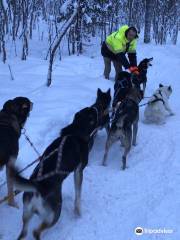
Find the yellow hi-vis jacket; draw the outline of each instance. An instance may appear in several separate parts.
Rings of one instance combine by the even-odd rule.
[[[127,25],[123,25],[118,31],[114,32],[106,38],[106,42],[107,46],[111,52],[112,51],[115,54],[121,53],[125,53],[126,51],[126,49],[128,53],[132,53],[136,52],[136,50],[137,40],[135,39],[130,42],[128,50],[127,50],[127,45],[129,42],[126,37],[125,34],[126,30],[130,27]]]

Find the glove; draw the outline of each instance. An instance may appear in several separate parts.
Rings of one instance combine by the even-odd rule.
[[[139,75],[139,71],[138,67],[134,66],[132,66],[128,69],[130,73],[137,75]]]

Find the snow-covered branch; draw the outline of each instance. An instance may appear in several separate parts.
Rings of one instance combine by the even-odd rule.
[[[78,13],[78,5],[77,5],[74,10],[73,14],[72,15],[63,27],[60,34],[59,35],[52,48],[52,50],[50,54],[49,64],[47,80],[47,86],[50,86],[52,81],[52,68],[54,60],[55,55],[58,47],[60,44],[63,37],[66,33],[69,28],[73,22]]]

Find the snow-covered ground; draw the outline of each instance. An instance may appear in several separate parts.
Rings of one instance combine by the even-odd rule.
[[[105,130],[99,132],[92,151],[89,157],[89,164],[86,168],[84,174],[82,201],[82,217],[78,219],[74,216],[73,210],[74,196],[73,179],[72,175],[67,178],[63,185],[63,203],[61,216],[57,224],[42,235],[42,239],[47,240],[132,240],[140,239],[145,240],[180,240],[180,189],[179,185],[180,179],[180,163],[179,159],[180,151],[179,145],[180,139],[180,129],[179,125],[180,115],[179,101],[180,91],[180,76],[179,72],[180,60],[180,47],[171,45],[161,46],[139,44],[138,51],[138,59],[140,60],[145,57],[154,57],[153,67],[149,69],[146,96],[150,96],[160,83],[171,85],[174,90],[169,102],[176,115],[167,118],[167,122],[164,126],[148,125],[142,124],[143,112],[142,107],[138,135],[138,145],[133,147],[128,159],[128,168],[124,171],[120,170],[122,150],[118,143],[113,146],[109,154],[107,167],[101,166],[106,136]],[[41,153],[53,139],[58,136],[60,129],[72,121],[74,113],[82,108],[91,104],[95,101],[97,87],[106,91],[110,86],[113,90],[113,81],[104,80],[102,76],[103,68],[103,63],[100,53],[100,46],[96,45],[81,56],[64,57],[61,62],[57,61],[54,66],[53,83],[50,88],[45,87],[48,63],[40,58],[31,57],[23,62],[14,58],[10,61],[15,80],[11,81],[7,64],[0,63],[0,108],[6,100],[18,96],[27,96],[34,102],[34,108],[26,124],[27,133]],[[13,209],[5,203],[0,206],[0,239],[7,240],[15,240],[21,229],[22,203],[21,199],[22,195],[18,195],[17,199],[20,209]],[[37,157],[22,135],[20,142],[20,151],[17,164],[21,169]],[[141,236],[135,236],[134,229],[138,226],[151,229],[168,229],[173,230],[173,234],[145,234]],[[37,225],[39,220],[36,216],[31,223],[28,240],[32,240],[31,230]],[[0,184],[5,180],[5,170],[0,173]],[[6,186],[0,189],[0,198],[6,194]],[[33,168],[24,173],[29,176]],[[113,80],[114,69],[111,75]]]

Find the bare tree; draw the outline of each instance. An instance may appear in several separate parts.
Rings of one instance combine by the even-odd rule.
[[[129,11],[128,24],[130,26],[133,24],[132,21],[133,5],[134,1],[135,0],[128,0],[128,7]]]
[[[149,43],[153,39],[158,44],[165,44],[169,35],[173,45],[177,42],[180,25],[180,0],[98,0],[79,0],[79,9],[77,14],[69,28],[65,31],[63,40],[66,44],[69,54],[83,54],[83,47],[88,45],[92,38],[97,36],[101,38],[101,43],[105,40],[107,35],[116,30],[123,24],[127,24],[135,26],[139,31],[144,27],[144,42]],[[26,60],[28,56],[31,42],[37,35],[39,40],[45,42],[48,47],[46,60],[51,55],[55,44],[61,35],[62,27],[72,16],[74,9],[74,4],[78,0],[58,0],[54,1],[50,0],[0,0],[0,56],[3,62],[6,62],[8,50],[12,42],[15,49],[16,56],[21,55],[21,60]],[[57,49],[59,49],[60,42]],[[60,51],[57,52],[61,55]]]
[[[65,35],[68,30],[76,17],[78,13],[78,4],[74,9],[74,11],[72,15],[67,22],[66,22],[61,30],[61,32],[58,37],[54,44],[54,47],[53,45],[51,53],[50,55],[49,64],[47,80],[47,86],[50,86],[52,82],[52,68],[54,60],[55,55],[58,48],[64,35]]]
[[[152,3],[155,1],[151,0],[146,0],[145,3],[146,3],[145,10],[145,21],[144,36],[144,43],[150,43],[151,39],[151,27],[153,15],[153,8],[154,4]]]

